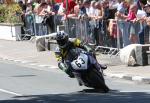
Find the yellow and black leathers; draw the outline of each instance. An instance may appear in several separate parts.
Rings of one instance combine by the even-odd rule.
[[[55,54],[57,61],[62,61],[67,58],[69,49],[72,48],[78,47],[83,49],[89,52],[89,51],[93,51],[92,50],[89,46],[85,45],[83,45],[79,39],[69,39],[69,40],[66,47],[64,48],[59,48],[59,45],[55,52]]]
[[[73,77],[73,75],[71,71],[69,69],[68,65],[67,65],[63,62],[66,60],[70,60],[72,56],[73,58],[74,56],[72,55],[76,55],[74,53],[70,53],[69,51],[71,48],[75,48],[78,47],[83,49],[89,52],[90,51],[92,51],[92,49],[86,45],[83,45],[79,39],[69,39],[67,44],[66,47],[62,48],[59,47],[59,45],[55,52],[55,55],[58,62],[58,67],[62,70],[66,72],[70,77]]]

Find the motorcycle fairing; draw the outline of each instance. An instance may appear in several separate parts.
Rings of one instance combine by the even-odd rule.
[[[76,58],[78,59],[73,60],[71,63],[72,68],[76,70],[87,70],[88,68],[88,56],[86,54],[82,53],[80,53],[80,55]]]

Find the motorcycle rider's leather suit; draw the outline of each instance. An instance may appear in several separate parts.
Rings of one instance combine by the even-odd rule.
[[[69,68],[70,68],[65,62],[65,60],[69,60],[74,59],[71,57],[74,57],[75,53],[71,53],[68,51],[72,48],[78,47],[79,48],[83,49],[88,52],[91,52],[92,50],[89,46],[85,45],[82,44],[80,40],[76,38],[74,39],[70,39],[68,38],[68,34],[63,31],[61,31],[56,34],[56,39],[58,46],[56,49],[55,54],[56,58],[58,62],[58,67],[65,72],[71,77],[74,77],[73,73],[71,71]]]

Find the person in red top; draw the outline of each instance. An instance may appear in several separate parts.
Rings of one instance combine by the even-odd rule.
[[[137,5],[136,4],[132,4],[130,7],[129,12],[127,19],[128,20],[135,20],[136,19],[137,9]]]
[[[74,12],[74,6],[78,5],[76,4],[75,0],[68,0],[68,6],[66,14],[70,14]],[[66,8],[66,0],[64,0],[63,5],[64,8]]]
[[[138,34],[137,36],[139,28],[138,25],[139,27],[139,23],[136,16],[137,12],[138,9],[137,4],[133,4],[130,6],[129,13],[127,19],[127,21],[131,22],[130,27],[130,34],[129,39],[132,44],[134,43],[138,43]]]

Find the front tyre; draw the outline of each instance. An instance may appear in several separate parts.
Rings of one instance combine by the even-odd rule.
[[[93,88],[98,90],[102,90],[107,93],[109,90],[110,89],[106,86],[105,81],[103,77],[102,73],[95,69],[90,69],[89,73],[88,74],[88,82],[90,83],[88,83],[90,87],[94,87]]]

